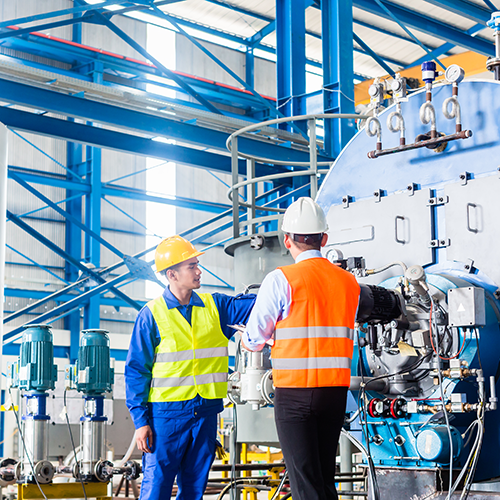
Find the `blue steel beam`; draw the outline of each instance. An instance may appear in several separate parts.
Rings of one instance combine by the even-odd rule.
[[[7,211],[7,218],[48,248],[64,259],[70,262],[84,273],[89,275],[98,282],[101,283],[105,280],[100,277],[101,276],[90,269],[56,245],[51,241],[26,223],[10,211]],[[117,289],[113,288],[111,291],[116,295],[120,297],[136,309],[140,311],[140,308],[136,302]]]
[[[73,117],[86,119],[119,127],[138,131],[149,135],[166,137],[184,142],[196,144],[202,144],[207,147],[227,151],[226,147],[227,133],[187,123],[182,123],[169,119],[167,115],[163,117],[108,104],[85,99],[2,79],[0,79],[0,93],[2,100],[6,101]],[[289,161],[309,161],[308,153],[295,150],[288,148],[240,137],[238,143],[241,152],[253,152],[257,146],[260,155],[278,160]],[[1,112],[5,115],[14,110],[3,108]],[[318,161],[330,161],[329,157],[318,157]],[[46,135],[50,135],[50,128],[40,132]],[[104,129],[96,129],[96,135],[103,133]],[[74,142],[87,142],[80,139]],[[141,154],[140,148],[137,154]]]
[[[275,114],[279,115],[275,107],[273,106],[259,94],[255,90],[252,86],[249,85],[225,64],[220,59],[215,56],[199,42],[185,31],[181,27],[177,22],[164,13],[158,8],[154,6],[154,12],[161,18],[166,20],[184,36],[223,69],[234,79],[250,92],[261,102],[261,104],[271,110]]]
[[[90,227],[84,224],[73,215],[67,211],[59,207],[59,206],[23,180],[15,173],[11,172],[9,176],[28,191],[43,202],[87,234],[93,239],[105,247],[120,258],[124,258],[125,254],[105,240],[98,234],[90,229]]]
[[[228,208],[229,205],[182,197],[175,196],[166,198],[153,195],[149,195],[147,191],[118,185],[112,185],[107,183],[103,183],[102,192],[103,196],[117,197],[150,202],[214,213],[219,213],[223,210]],[[90,193],[90,184],[67,180],[63,175],[44,175],[46,172],[33,172],[28,169],[13,166],[9,166],[8,174],[11,179],[13,172],[19,178],[27,182],[77,191],[82,194]]]
[[[323,100],[325,113],[350,113],[354,112],[353,51],[353,41],[352,0],[329,0],[322,2],[323,64]],[[356,132],[354,122],[350,120],[325,120],[324,146],[327,153],[336,157],[354,134]]]
[[[150,195],[141,190],[124,186],[103,186],[102,193],[105,196],[111,196],[163,204],[194,210],[199,210],[211,213],[221,213],[228,209],[230,205],[221,203],[217,203],[180,197],[175,197],[172,199],[165,197]]]
[[[442,22],[429,18],[424,15],[388,1],[384,0],[382,2],[404,25],[418,30],[424,33],[478,53],[489,56],[494,55],[494,45],[484,40],[469,35],[465,32]],[[386,19],[393,20],[389,14],[372,0],[353,0],[353,6],[375,15]]]
[[[109,17],[98,11],[95,11],[95,15],[99,19],[95,21],[98,25],[102,23],[109,29],[144,57],[151,62],[166,76],[174,81],[195,99],[210,111],[217,114],[224,114],[208,101],[194,89],[169,69],[162,64],[137,42],[120,28],[111,21],[107,18]],[[83,0],[73,0],[81,4]]]
[[[5,288],[4,291],[6,296],[13,297],[37,300],[44,299],[50,296],[52,292],[48,292],[40,290],[31,290],[12,288]],[[115,297],[108,297],[104,296],[101,298],[103,306],[104,305],[115,308],[119,308],[123,307],[130,308],[129,304]],[[69,293],[58,296],[57,301],[60,302],[65,302],[76,297],[77,295]],[[138,300],[137,303],[143,307],[147,302]]]
[[[385,63],[384,60],[375,53],[359,36],[353,33],[353,38],[356,43],[369,55],[374,59],[376,63],[390,75],[394,77],[395,73],[394,70]]]
[[[81,307],[83,303],[84,303],[92,297],[111,290],[114,290],[116,286],[131,277],[131,273],[129,272],[117,277],[109,281],[105,282],[66,302],[38,316],[33,320],[25,324],[42,323],[62,313],[68,313]],[[24,330],[24,326],[21,326],[16,328],[4,335],[4,345],[11,343],[18,339]],[[8,320],[13,315],[9,315],[4,322]],[[134,307],[139,311],[140,307]]]
[[[288,115],[283,114],[279,109],[279,106],[272,105],[269,101],[263,98],[260,94],[256,92],[254,88],[248,84],[224,63],[193,37],[180,27],[178,23],[168,18],[159,8],[155,7],[154,10],[157,15],[171,23],[182,35],[189,39],[192,43],[217,64],[248,91],[252,93],[261,103],[264,106],[277,118],[281,118]],[[304,38],[304,67],[303,69],[304,77],[305,82],[305,35]],[[299,133],[305,136],[300,128],[296,128],[292,122],[291,126]],[[293,0],[297,2],[299,1],[304,2],[304,0]],[[304,31],[305,29],[305,21],[304,23]]]
[[[430,54],[432,58],[436,58],[444,54],[449,50],[455,46],[449,43],[446,43],[433,50]],[[420,58],[407,65],[406,65],[405,69],[408,68],[421,65],[425,61],[429,60],[429,53]],[[484,25],[478,24],[467,30],[467,34],[473,35],[484,28]]]
[[[131,0],[110,0],[95,4],[87,4],[83,6],[64,9],[20,18],[18,18],[0,22],[0,28],[15,25],[23,24],[56,17],[79,13],[90,11],[110,6],[128,3]]]
[[[490,20],[491,16],[491,10],[481,7],[481,6],[468,1],[460,0],[425,0],[426,2],[454,13],[466,18],[482,24],[483,24],[486,29],[486,22]]]
[[[274,20],[269,22],[266,26],[250,37],[247,40],[248,45],[254,48],[261,43],[261,42],[266,36],[275,31],[276,27],[276,21]]]
[[[277,106],[282,109],[285,116],[304,115],[306,111],[300,107],[302,102],[298,97],[306,93],[305,67],[306,63],[305,48],[305,0],[276,0],[276,26],[277,60],[276,64],[277,76]],[[305,122],[296,124],[305,133],[307,126]],[[280,128],[289,129],[290,125],[285,123]]]

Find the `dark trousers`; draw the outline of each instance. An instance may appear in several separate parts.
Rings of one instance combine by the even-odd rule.
[[[344,421],[347,393],[347,387],[323,387],[319,388],[275,388],[275,417],[278,434],[290,481],[293,500],[339,500],[335,485],[335,473],[337,449],[340,432]]]

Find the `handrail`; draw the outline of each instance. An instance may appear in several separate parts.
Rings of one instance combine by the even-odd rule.
[[[271,181],[291,177],[310,176],[310,194],[312,198],[316,198],[318,187],[318,177],[329,172],[329,169],[318,169],[319,166],[326,166],[330,167],[334,160],[326,162],[317,162],[316,119],[366,119],[370,117],[365,115],[338,113],[321,113],[295,116],[275,119],[253,124],[240,129],[230,135],[225,144],[231,155],[232,177],[232,185],[227,194],[228,198],[232,201],[233,211],[233,238],[237,239],[240,235],[240,227],[239,212],[241,206],[247,208],[248,234],[253,234],[255,230],[255,224],[277,219],[279,216],[272,216],[256,217],[256,210],[281,213],[286,210],[282,208],[272,208],[256,205],[255,190],[255,185],[259,182]],[[304,121],[307,120],[309,131],[309,162],[277,160],[239,152],[238,147],[238,137],[266,126],[294,121]],[[291,171],[259,177],[255,177],[255,161],[284,166],[311,167],[307,170]],[[247,159],[247,180],[239,182],[239,176],[238,161],[240,157]],[[240,201],[238,195],[239,189],[247,185],[247,202]]]

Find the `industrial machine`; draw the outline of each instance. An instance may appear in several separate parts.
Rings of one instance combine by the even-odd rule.
[[[116,467],[105,459],[105,435],[104,394],[112,391],[114,372],[111,361],[108,332],[104,330],[84,330],[81,335],[78,358],[75,364],[66,366],[65,375],[64,411],[71,435],[66,407],[66,390],[75,389],[82,393],[84,413],[81,419],[80,448],[79,459],[71,434],[75,460],[74,466],[56,465],[48,460],[49,424],[46,401],[50,390],[54,389],[57,378],[57,367],[54,363],[52,334],[49,325],[27,325],[23,335],[19,359],[10,364],[8,370],[8,389],[17,388],[21,390],[24,411],[21,422],[16,414],[19,429],[21,456],[19,461],[13,458],[4,459],[0,464],[0,485],[4,486],[17,481],[19,485],[18,493],[21,498],[33,495],[54,498],[77,498],[88,495],[99,498],[108,497],[107,486],[114,474],[123,475],[128,479],[138,479],[140,472],[140,465],[130,460]],[[52,483],[53,478],[59,475],[72,475],[78,483]]]
[[[19,359],[9,366],[7,388],[18,388],[23,391],[24,405],[24,413],[22,417],[21,436],[21,456],[16,469],[17,480],[43,484],[48,483],[52,480],[55,471],[52,463],[47,460],[48,450],[48,434],[50,417],[46,412],[48,391],[54,389],[57,378],[57,367],[54,363],[52,334],[49,325],[29,325],[24,331]]]
[[[358,405],[345,426],[361,441],[372,479],[369,497],[387,500],[405,498],[449,498],[456,489],[471,498],[483,498],[479,482],[500,477],[500,413],[497,409],[496,386],[499,378],[500,266],[498,260],[500,194],[500,87],[497,57],[488,61],[488,69],[495,72],[496,80],[467,81],[461,68],[455,65],[448,67],[442,80],[434,62],[422,64],[423,88],[410,94],[399,74],[389,82],[375,81],[371,89],[370,118],[359,121],[359,131],[337,158],[323,182],[316,199],[327,215],[329,239],[323,255],[354,274],[362,287],[352,370],[352,394]],[[249,403],[255,408],[272,404],[272,381],[267,357],[241,353],[239,371],[231,376],[230,393],[235,403]],[[498,35],[498,15],[493,16],[491,25]]]

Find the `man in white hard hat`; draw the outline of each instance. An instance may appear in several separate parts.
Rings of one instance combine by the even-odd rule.
[[[173,482],[177,479],[177,500],[202,500],[207,483],[209,471],[215,456],[217,433],[217,414],[223,410],[223,398],[227,396],[228,342],[235,332],[229,325],[245,322],[254,302],[254,295],[230,296],[218,293],[195,293],[201,286],[201,272],[198,259],[202,254],[191,243],[180,236],[173,236],[163,240],[157,247],[155,255],[156,270],[168,279],[169,285],[160,296],[150,302],[139,312],[133,330],[125,368],[126,402],[135,425],[137,446],[143,453],[143,476],[140,500],[162,500],[171,497]]]
[[[284,243],[294,259],[295,264],[279,268],[265,277],[258,294],[257,300],[241,339],[248,350],[259,350],[273,337],[274,341],[271,351],[275,392],[275,417],[278,434],[289,475],[293,500],[338,500],[335,484],[336,452],[340,433],[344,420],[347,393],[350,382],[350,369],[353,347],[353,332],[360,288],[353,275],[332,264],[321,255],[320,248],[327,243],[327,224],[323,209],[310,198],[300,198],[287,209],[283,219]]]

